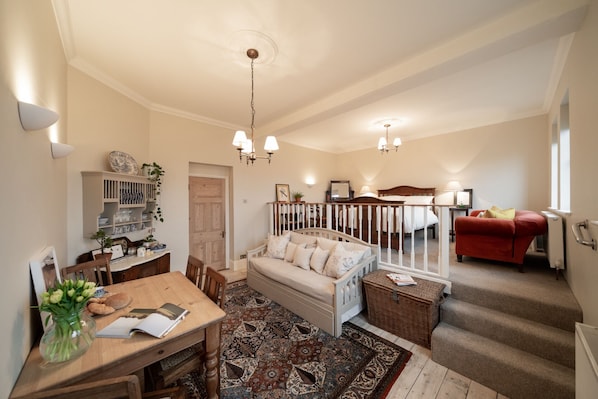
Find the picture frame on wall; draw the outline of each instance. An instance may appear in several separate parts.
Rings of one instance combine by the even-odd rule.
[[[276,193],[276,201],[279,202],[290,202],[290,189],[288,184],[277,184],[275,185]]]
[[[52,246],[48,246],[30,260],[29,264],[38,306],[42,300],[42,294],[57,283],[55,282],[61,283],[60,271],[56,256],[55,248]],[[46,327],[45,319],[50,315],[48,312],[40,312],[40,315],[44,332],[50,325],[49,323]]]

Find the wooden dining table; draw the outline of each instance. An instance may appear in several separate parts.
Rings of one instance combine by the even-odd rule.
[[[217,398],[219,394],[219,355],[221,323],[226,313],[212,301],[180,272],[170,272],[112,285],[105,287],[108,294],[123,292],[131,295],[132,301],[128,306],[109,315],[95,317],[96,325],[98,330],[135,308],[157,308],[169,302],[189,310],[189,314],[165,337],[157,338],[139,332],[127,339],[96,338],[88,351],[78,358],[62,363],[46,363],[40,355],[38,345],[34,345],[11,392],[11,398],[25,398],[28,394],[52,388],[61,387],[112,377],[134,374],[149,365],[168,356],[205,340],[206,349],[205,366],[208,398]]]

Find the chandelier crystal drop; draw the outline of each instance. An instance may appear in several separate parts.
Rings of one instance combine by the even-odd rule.
[[[384,126],[386,130],[386,135],[380,138],[378,142],[378,146],[377,148],[381,153],[382,154],[386,153],[390,150],[388,133],[388,129],[391,125],[387,122]],[[400,138],[397,137],[393,139],[392,148],[393,146],[395,151],[397,151],[399,147],[402,143]]]
[[[255,116],[254,93],[254,62],[259,56],[259,52],[255,49],[249,48],[246,53],[251,60],[251,100],[250,104],[251,110],[251,135],[249,140],[247,137],[245,131],[240,130],[235,132],[232,144],[234,145],[239,152],[240,161],[242,161],[245,156],[247,164],[251,163],[252,164],[258,159],[267,159],[270,164],[273,152],[279,149],[277,141],[275,136],[267,136],[264,147],[267,155],[257,155],[255,151],[254,131],[255,127]]]

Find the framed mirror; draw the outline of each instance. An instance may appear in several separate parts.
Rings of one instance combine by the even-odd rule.
[[[340,201],[345,200],[352,199],[355,191],[351,189],[350,182],[349,180],[331,180],[330,184],[330,188],[327,194],[327,201]]]

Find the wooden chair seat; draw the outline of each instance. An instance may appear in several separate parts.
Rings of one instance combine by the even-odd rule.
[[[146,370],[147,381],[152,389],[162,389],[172,384],[185,375],[195,370],[202,372],[205,355],[205,349],[203,340],[198,344],[170,356],[149,366]],[[208,297],[222,308],[224,308],[224,304],[226,285],[226,277],[210,267],[207,266],[203,291]]]

